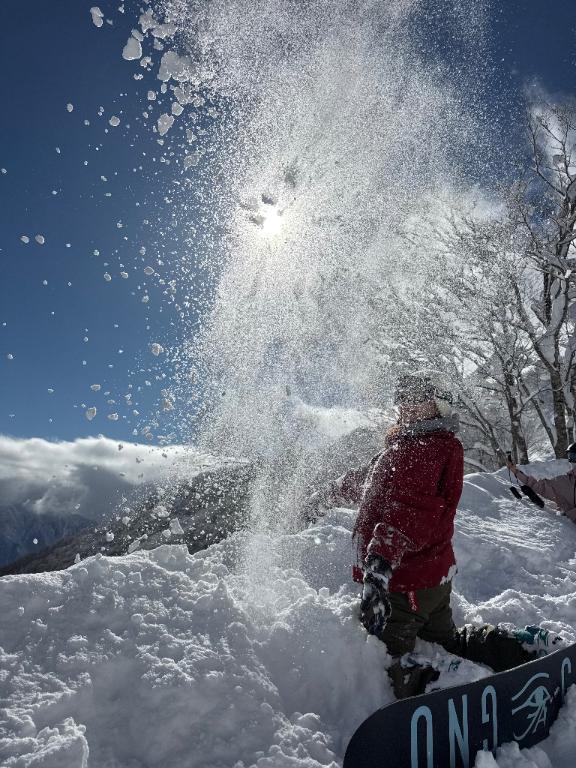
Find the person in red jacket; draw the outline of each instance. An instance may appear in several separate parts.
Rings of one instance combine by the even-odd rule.
[[[354,580],[362,582],[361,620],[368,631],[383,640],[394,657],[413,650],[417,636],[427,641],[445,643],[453,638],[454,628],[450,606],[451,583],[456,564],[452,543],[455,515],[463,484],[463,448],[456,436],[459,418],[450,411],[450,394],[438,390],[429,377],[403,376],[397,387],[395,401],[399,408],[399,423],[387,433],[384,450],[374,462],[365,485],[353,534],[357,547],[357,562],[353,569]]]
[[[536,626],[514,631],[490,625],[457,629],[453,621],[450,599],[456,564],[452,543],[455,516],[463,485],[463,447],[456,435],[459,428],[458,416],[452,410],[450,393],[440,388],[429,375],[402,376],[396,388],[395,403],[399,409],[398,423],[387,432],[384,449],[365,466],[347,473],[311,499],[311,510],[342,504],[359,503],[359,511],[353,531],[358,560],[353,567],[353,579],[362,584],[360,619],[366,630],[384,642],[393,659],[389,672],[397,698],[423,692],[428,682],[439,675],[434,669],[413,663],[411,656],[418,638],[441,645],[450,652],[490,666],[498,672],[528,661],[558,642],[558,637]]]

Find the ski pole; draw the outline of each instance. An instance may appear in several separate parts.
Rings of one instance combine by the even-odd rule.
[[[513,496],[518,500],[522,500],[522,495],[518,489],[515,485],[511,485],[509,489]],[[512,455],[510,451],[507,454],[508,463],[512,463]],[[508,465],[508,470],[510,482],[513,483],[511,471]]]
[[[521,491],[526,496],[535,504],[540,508],[545,508],[545,503],[541,497],[529,486],[525,484],[521,485],[517,482]],[[516,499],[521,500],[522,497],[516,486],[513,485],[509,487],[511,492]],[[512,453],[508,451],[507,456],[508,461],[512,463]],[[509,476],[512,483],[512,479],[510,469],[508,466]]]

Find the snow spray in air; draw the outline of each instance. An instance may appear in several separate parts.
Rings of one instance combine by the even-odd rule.
[[[281,531],[290,522],[317,469],[318,456],[334,436],[318,427],[318,410],[329,407],[361,408],[385,406],[394,374],[381,352],[383,317],[395,310],[386,303],[387,288],[395,280],[409,281],[400,231],[408,220],[414,221],[443,187],[463,179],[467,166],[478,162],[484,149],[473,107],[473,89],[426,49],[426,35],[420,32],[430,10],[418,0],[318,0],[314,2],[234,0],[199,4],[182,0],[165,0],[161,6],[165,22],[176,27],[177,53],[164,54],[163,61],[183,90],[208,94],[225,116],[212,146],[208,168],[212,181],[212,213],[225,251],[213,305],[193,349],[194,364],[203,374],[206,409],[200,443],[212,452],[251,458],[259,469],[253,496],[252,522],[256,531]],[[469,46],[473,57],[482,33],[482,10],[452,0],[447,45]]]

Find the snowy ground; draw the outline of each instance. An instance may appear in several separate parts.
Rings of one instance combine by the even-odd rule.
[[[356,620],[356,588],[349,580],[350,530],[354,513],[340,508],[309,530],[274,541],[237,534],[193,557],[183,547],[167,546],[118,558],[94,557],[62,572],[0,579],[0,764],[4,768],[165,768],[311,768],[340,766],[348,739],[363,719],[392,698],[386,670],[390,660],[383,644],[367,636]],[[512,498],[504,475],[468,475],[459,514],[456,541],[460,570],[455,582],[457,621],[506,621],[520,624],[539,623],[576,641],[576,525],[561,517]],[[574,688],[550,737],[537,747],[522,752],[507,744],[495,759],[486,753],[477,757],[476,768],[574,768],[576,749],[576,692]],[[444,686],[484,676],[487,671],[465,662],[455,677],[440,678]]]

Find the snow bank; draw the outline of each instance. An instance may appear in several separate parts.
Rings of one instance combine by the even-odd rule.
[[[526,466],[519,465],[519,468],[527,474],[539,479],[545,479],[568,473],[572,466],[567,459],[555,459],[546,461],[535,461]]]
[[[350,532],[355,512],[339,508],[307,531],[274,539],[240,533],[192,557],[183,547],[168,546],[119,558],[91,557],[66,571],[35,576],[17,576],[0,579],[0,666],[1,672],[0,763],[5,768],[37,765],[76,768],[84,765],[119,768],[225,768],[337,768],[354,729],[377,708],[393,699],[386,671],[390,659],[383,644],[365,634],[357,620],[357,588],[349,581]],[[455,581],[456,614],[462,620],[501,620],[543,624],[573,640],[576,603],[576,529],[569,521],[512,499],[504,476],[470,475],[466,481],[456,538],[461,570]],[[576,745],[576,694],[573,689],[549,738],[531,750],[519,751],[515,745],[505,745],[495,756],[478,755],[475,768],[573,768]],[[456,678],[443,674],[440,685],[456,684],[486,675],[486,670],[464,661]],[[445,654],[421,642],[419,650]]]
[[[522,623],[541,624],[572,641],[576,638],[576,525],[565,517],[560,516],[551,503],[542,511],[528,500],[516,501],[509,491],[510,483],[505,469],[493,474],[466,475],[454,541],[459,570],[455,583],[457,592],[457,619],[461,622]],[[552,469],[553,474],[559,474],[563,469]]]
[[[528,624],[537,624],[559,633],[569,642],[576,642],[576,525],[564,517],[560,517],[553,504],[548,504],[546,510],[540,510],[528,500],[515,501],[509,491],[510,482],[506,469],[492,474],[474,474],[466,476],[454,541],[459,568],[456,581],[455,614],[459,622]],[[521,750],[516,743],[503,745],[494,757],[489,753],[478,754],[474,768],[574,768],[576,751],[576,687],[573,686],[548,739],[533,748]],[[538,478],[551,477],[565,473],[571,468],[566,460],[532,463],[525,471]]]
[[[276,546],[279,562],[264,578],[253,579],[244,560],[249,541],[237,536],[192,558],[183,547],[168,546],[115,559],[96,556],[63,572],[32,577],[9,577],[0,581],[0,610],[3,618],[0,664],[4,671],[2,729],[11,736],[0,741],[0,764],[7,767],[35,764],[49,740],[58,768],[83,766],[89,745],[90,765],[198,767],[225,765],[270,767],[335,765],[355,727],[382,702],[392,699],[386,674],[387,656],[384,645],[366,638],[355,617],[355,590],[347,585],[335,592],[310,586],[299,570],[287,568],[281,540]],[[333,551],[345,562],[350,532],[343,526],[327,525],[295,537],[302,553]],[[273,543],[262,538],[257,545],[269,550]]]

